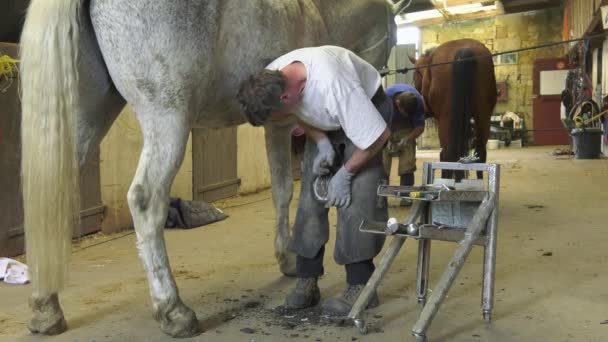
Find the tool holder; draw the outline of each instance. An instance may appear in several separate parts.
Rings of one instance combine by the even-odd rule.
[[[400,223],[393,223],[362,221],[359,230],[368,233],[392,235],[393,239],[371,277],[354,304],[348,316],[363,335],[368,331],[365,323],[360,314],[367,305],[407,238],[418,240],[417,284],[417,299],[422,308],[419,318],[412,330],[417,342],[427,342],[427,331],[464,263],[473,246],[478,245],[484,247],[482,298],[481,308],[484,320],[490,324],[493,306],[496,254],[496,246],[499,180],[500,166],[496,164],[470,164],[439,162],[424,162],[423,186],[412,187],[380,185],[377,192],[379,196],[387,196],[412,199],[414,202],[408,216]],[[429,282],[430,249],[432,240],[458,242],[458,247],[427,301]],[[460,183],[435,178],[435,173],[442,170],[469,171],[481,171],[485,173],[487,182],[472,180],[464,180]]]

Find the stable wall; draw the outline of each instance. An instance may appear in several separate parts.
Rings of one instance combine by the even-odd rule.
[[[256,192],[270,187],[271,183],[270,178],[270,171],[267,157],[264,133],[264,129],[259,127],[254,127],[248,124],[237,126],[237,174],[241,181],[239,189],[240,194]]]
[[[121,113],[102,142],[100,149],[100,165],[102,201],[106,206],[106,212],[102,226],[103,232],[113,232],[122,230],[132,227],[132,221],[127,202],[127,192],[133,179],[143,144],[142,134],[137,119],[131,107],[127,106]],[[192,147],[190,138],[188,143],[184,161],[175,179],[171,192],[171,196],[183,198],[188,200],[192,200]]]
[[[563,14],[560,8],[497,16],[491,18],[424,26],[421,30],[422,39],[421,52],[451,40],[470,38],[478,40],[486,45],[493,53],[540,45],[549,42],[562,41]],[[494,113],[514,112],[523,117],[526,128],[532,129],[532,94],[533,62],[538,59],[564,56],[564,46],[557,46],[549,48],[531,50],[518,53],[518,62],[514,64],[500,64],[495,67],[496,78],[497,82],[508,82],[508,102],[498,102]],[[431,120],[427,120],[427,128],[419,143],[420,148],[439,148],[439,143],[437,135],[436,124]]]

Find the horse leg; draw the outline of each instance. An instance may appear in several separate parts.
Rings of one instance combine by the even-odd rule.
[[[170,189],[175,176],[183,159],[190,127],[184,115],[178,112],[169,112],[164,107],[151,105],[144,110],[136,108],[144,139],[144,143],[137,169],[128,193],[128,204],[133,218],[137,239],[138,252],[147,274],[155,319],[160,322],[161,328],[165,333],[174,337],[189,337],[199,334],[199,324],[194,312],[181,301],[175,281],[172,275],[166,250],[163,230],[167,215]]]
[[[275,255],[280,267],[280,271],[285,275],[293,277],[296,273],[296,258],[294,253],[288,250],[288,244],[290,239],[289,220],[289,207],[293,193],[293,181],[291,163],[291,138],[289,128],[294,124],[290,122],[271,122],[265,126],[265,135],[267,154],[271,175],[273,204],[275,208],[276,216]]]
[[[483,145],[479,144],[478,143],[475,149],[475,150],[479,158],[479,162],[481,163],[485,163],[487,159],[487,155],[486,144],[484,143]],[[483,171],[477,171],[477,179],[483,179]]]
[[[440,153],[440,162],[455,162],[455,160],[450,160],[449,157],[448,151],[450,140],[450,126],[451,118],[447,116],[442,116],[444,117],[438,118],[438,132],[440,143],[441,150]],[[441,177],[447,179],[451,179],[454,175],[454,171],[450,170],[441,170]]]
[[[80,98],[80,107],[78,113],[78,156],[81,170],[92,151],[96,149],[118,115],[125,102],[117,93],[107,93],[104,95],[90,93],[85,96]],[[30,297],[29,301],[29,305],[32,310],[34,315],[28,325],[29,330],[33,333],[38,333],[48,335],[53,335],[61,333],[65,331],[67,327],[59,301],[57,292],[45,293],[34,292]],[[90,106],[95,103],[94,107]]]
[[[487,151],[486,146],[489,138],[490,124],[490,116],[493,111],[493,107],[486,108],[480,107],[479,112],[482,113],[488,113],[482,117],[476,114],[475,121],[475,151],[479,159],[479,163],[486,163],[487,159]],[[477,179],[483,179],[483,171],[477,171]]]

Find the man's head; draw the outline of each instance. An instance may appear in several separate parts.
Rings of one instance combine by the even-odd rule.
[[[240,104],[241,108],[250,124],[254,126],[261,126],[270,118],[272,114],[281,110],[283,106],[281,97],[287,87],[287,80],[280,71],[265,70],[251,76],[242,83],[236,98]]]
[[[412,114],[416,112],[418,107],[418,99],[416,95],[412,92],[403,92],[396,95],[394,99],[395,105],[401,114]]]
[[[250,123],[255,126],[262,126],[269,118],[280,119],[290,115],[300,102],[305,81],[305,76],[299,76],[303,73],[298,63],[292,63],[279,71],[265,70],[253,75],[243,82],[237,95],[237,100],[241,105],[242,109]]]

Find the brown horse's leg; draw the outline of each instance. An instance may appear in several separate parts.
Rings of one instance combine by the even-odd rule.
[[[440,143],[441,148],[440,155],[440,162],[449,162],[452,160],[448,160],[448,153],[447,151],[449,143],[449,133],[450,135],[449,124],[450,118],[445,116],[440,119],[438,117],[438,132]],[[453,176],[453,171],[449,170],[441,170],[441,177],[445,179],[451,179]]]
[[[478,113],[482,113],[482,115],[475,115],[475,151],[478,157],[480,163],[486,163],[487,159],[487,152],[486,145],[489,138],[490,126],[490,118],[492,114],[495,102],[492,98],[490,101],[486,102],[480,104],[478,108]],[[483,172],[479,171],[477,173],[477,179],[483,179]]]
[[[479,158],[479,162],[481,163],[485,163],[486,161],[487,153],[485,143],[482,147],[482,145],[477,145],[475,149],[476,153]],[[483,171],[477,171],[477,179],[483,179]]]

